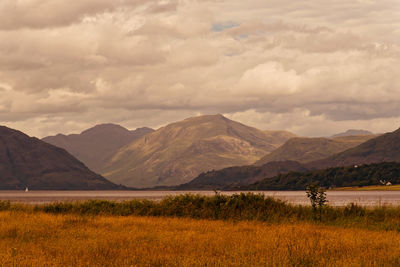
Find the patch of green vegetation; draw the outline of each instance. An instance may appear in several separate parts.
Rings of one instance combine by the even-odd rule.
[[[400,207],[383,207],[367,208],[352,204],[345,207],[331,207],[325,204],[319,207],[319,217],[315,217],[315,210],[310,206],[291,205],[279,200],[259,194],[247,193],[236,194],[228,196],[217,193],[213,196],[205,196],[188,194],[164,198],[160,201],[138,200],[119,202],[100,200],[90,200],[82,202],[60,202],[33,206],[29,205],[11,204],[7,202],[0,202],[0,210],[24,210],[30,212],[41,212],[55,214],[76,214],[84,216],[94,216],[98,215],[115,216],[145,216],[168,217],[182,217],[200,219],[229,220],[237,221],[242,220],[254,220],[272,223],[284,223],[305,222],[346,227],[357,227],[370,229],[391,230],[400,230]]]

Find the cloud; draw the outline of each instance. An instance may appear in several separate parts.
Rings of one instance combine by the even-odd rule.
[[[138,8],[142,8],[146,13],[162,13],[175,11],[178,5],[178,0],[116,0],[112,1],[106,0],[83,0],[77,1],[55,0],[2,0],[0,3],[0,29],[7,30],[13,30],[23,28],[31,28],[35,29],[50,28],[65,26],[75,23],[79,23],[86,19],[91,20],[95,20],[97,16],[106,13],[112,14],[116,12],[120,9],[125,9],[129,10]]]
[[[198,114],[220,113],[264,129],[285,129],[308,135],[335,133],[335,127],[368,128],[375,131],[392,130],[399,117],[400,85],[400,72],[398,68],[400,61],[400,5],[397,0],[365,1],[336,0],[327,2],[316,1],[262,0],[239,1],[151,0],[87,0],[77,1],[55,0],[2,0],[0,4],[0,123],[16,127],[29,133],[41,136],[58,132],[77,132],[100,122],[116,122],[132,128],[143,126],[155,127]]]
[[[250,96],[266,96],[270,95],[275,96],[289,95],[295,93],[299,88],[300,81],[300,77],[293,69],[285,70],[282,65],[278,62],[265,62],[267,63],[260,64],[251,69],[247,70],[240,79],[239,84],[243,95]]]
[[[0,24],[2,29],[11,30],[21,28],[35,28],[54,27],[71,24],[80,20],[86,15],[95,14],[99,12],[104,12],[108,9],[112,10],[113,6],[110,1],[104,0],[93,0],[73,1],[53,0],[49,1],[35,0],[16,1],[12,0],[3,0],[0,4]]]

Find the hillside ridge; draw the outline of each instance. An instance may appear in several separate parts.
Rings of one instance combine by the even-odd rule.
[[[0,126],[0,189],[10,189],[19,190],[27,188],[38,190],[44,189],[61,190],[98,190],[119,189],[123,188],[112,183],[101,176],[93,172],[62,148],[55,147],[34,137],[30,137],[22,132],[4,126]]]

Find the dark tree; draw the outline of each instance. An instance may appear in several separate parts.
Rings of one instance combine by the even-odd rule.
[[[310,200],[313,209],[315,213],[319,210],[319,220],[321,220],[322,216],[322,207],[327,203],[325,189],[321,187],[320,187],[316,184],[311,184],[306,187],[306,192],[307,196]]]

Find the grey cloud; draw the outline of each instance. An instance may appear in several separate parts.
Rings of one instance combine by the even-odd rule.
[[[400,89],[400,74],[397,67],[400,62],[399,32],[400,22],[394,0],[370,1],[353,1],[337,0],[326,2],[314,0],[310,2],[282,0],[220,1],[128,1],[88,0],[69,2],[64,0],[42,1],[34,0],[22,2],[7,0],[0,2],[0,52],[0,89],[0,121],[39,135],[80,130],[100,122],[115,122],[131,127],[148,126],[157,127],[168,122],[199,114],[222,113],[260,128],[282,128],[309,135],[317,123],[329,128],[349,126],[351,122],[361,126],[371,124],[377,130],[387,129],[399,117]],[[212,25],[231,20],[239,25],[219,32],[212,31]]]
[[[353,102],[349,103],[340,102],[321,105],[314,104],[308,108],[311,110],[311,115],[317,115],[326,114],[328,119],[329,118],[335,121],[358,120],[367,120],[379,118],[389,118],[393,116],[400,116],[400,106],[399,102],[391,101],[393,102],[387,101],[383,106],[380,102],[358,103]]]
[[[162,13],[167,12],[176,11],[178,7],[178,1],[174,0],[169,0],[171,1],[161,1],[152,5],[150,5],[147,9],[148,12],[151,13]]]
[[[28,28],[37,28],[54,27],[63,25],[67,25],[80,20],[86,15],[91,14],[95,14],[98,12],[103,12],[113,7],[112,1],[102,0],[65,1],[61,0],[41,1],[37,0],[25,1],[3,0],[0,5],[0,24],[1,29],[10,30],[27,27]]]
[[[330,28],[322,26],[315,27],[306,25],[291,24],[285,23],[279,20],[278,21],[274,21],[266,23],[262,21],[257,21],[247,22],[236,26],[238,27],[233,27],[229,30],[229,34],[234,36],[247,35],[251,35],[268,34],[276,32],[283,32],[285,31],[301,33],[317,33],[333,31]]]
[[[26,1],[2,0],[0,4],[0,29],[7,30],[13,30],[23,28],[31,28],[35,29],[50,28],[69,25],[73,23],[78,23],[87,16],[94,16],[108,12],[114,12],[120,8],[132,8],[146,5],[149,12],[156,13],[176,10],[177,5],[177,1],[171,1],[151,0],[147,1],[143,0],[82,0],[76,1],[54,0],[30,0]]]

